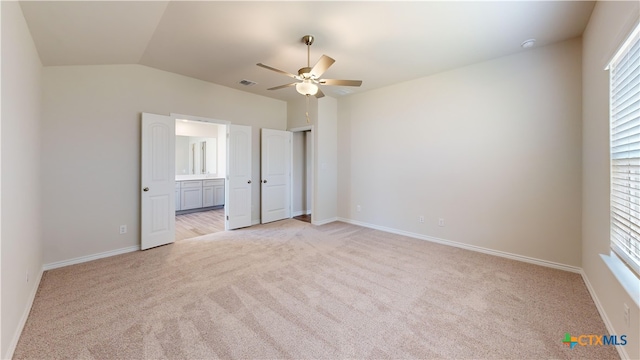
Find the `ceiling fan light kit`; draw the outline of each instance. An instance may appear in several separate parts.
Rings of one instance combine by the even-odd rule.
[[[354,86],[358,87],[362,84],[362,80],[349,80],[321,79],[322,74],[336,61],[330,57],[324,54],[312,68],[310,65],[310,47],[314,41],[313,35],[306,35],[302,37],[302,41],[307,47],[307,66],[298,70],[298,76],[285,71],[260,63],[256,65],[285,75],[298,80],[298,82],[282,85],[270,88],[267,90],[276,90],[288,87],[295,86],[298,93],[307,96],[314,96],[319,99],[325,95],[320,89],[318,85],[341,86]]]
[[[318,86],[313,83],[309,80],[304,80],[304,81],[295,85],[297,92],[303,95],[316,95],[318,92]]]

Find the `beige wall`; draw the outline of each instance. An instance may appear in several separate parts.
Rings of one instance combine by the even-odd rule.
[[[203,123],[191,121],[185,122],[181,119],[176,120],[176,125],[175,129],[176,135],[187,136],[201,137],[218,138],[219,128],[218,124],[212,123]]]
[[[567,41],[361,94],[352,95],[340,100],[339,165],[340,217],[378,226],[576,267],[581,264],[581,40]],[[438,218],[445,218],[445,227],[438,227]],[[425,216],[425,223],[417,222],[420,215]],[[355,211],[357,204],[362,206],[362,212]]]
[[[18,3],[2,1],[1,6],[1,53],[2,72],[1,95],[1,181],[1,249],[1,300],[1,327],[0,358],[9,358],[16,344],[21,328],[25,321],[41,275],[43,246],[42,242],[40,180],[42,175],[40,158],[41,118],[41,78],[42,66]],[[29,273],[29,282],[25,279]]]
[[[287,106],[285,102],[243,92],[182,76],[138,65],[109,65],[105,66],[85,66],[45,67],[43,75],[44,84],[42,153],[43,165],[43,212],[48,215],[43,219],[45,251],[44,262],[47,264],[139,245],[140,157],[140,112],[167,114],[175,113],[229,121],[233,124],[253,126],[253,173],[252,220],[257,223],[260,215],[259,168],[259,127],[285,130],[287,122]],[[125,223],[128,227],[128,233],[120,236],[117,229]]]
[[[583,237],[582,258],[582,267],[611,326],[616,334],[627,334],[628,344],[624,348],[631,359],[640,359],[640,315],[637,306],[602,260],[600,254],[609,254],[609,175],[609,72],[604,70],[607,64],[638,20],[640,9],[638,2],[612,2],[606,1],[597,3],[583,37],[583,129],[582,148],[583,152],[582,175],[583,186],[582,233]],[[627,304],[631,311],[631,323],[627,327],[623,314],[623,303]]]
[[[314,97],[310,97],[308,107],[304,96],[301,95],[293,101],[287,101],[287,128],[290,129],[309,126],[317,123],[318,107],[318,100]],[[309,117],[309,121],[308,123],[305,113],[308,111]]]
[[[314,163],[313,174],[314,194],[312,208],[312,221],[316,224],[326,223],[337,219],[338,216],[337,211],[337,165],[338,161],[337,150],[337,128],[338,124],[337,99],[326,96],[317,101],[317,118],[314,129],[313,150]]]
[[[338,100],[338,125],[337,150],[340,155],[338,161],[337,167],[338,173],[338,180],[337,195],[340,200],[337,205],[338,216],[344,219],[351,218],[351,196],[352,182],[349,180],[352,178],[351,167],[351,140],[352,136],[351,129],[351,115],[350,111],[351,107],[349,98]]]

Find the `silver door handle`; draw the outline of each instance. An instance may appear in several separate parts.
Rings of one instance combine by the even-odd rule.
[[[142,190],[145,192],[149,191],[149,189],[150,188],[146,187]]]
[[[250,184],[251,184],[251,180],[248,180],[247,183]]]

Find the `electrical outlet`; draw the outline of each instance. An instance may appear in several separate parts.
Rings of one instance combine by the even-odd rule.
[[[362,209],[361,205],[357,205],[356,207],[356,211],[359,212],[363,211],[362,210]]]
[[[425,221],[425,220],[424,216],[419,216],[418,219],[419,223],[424,223]]]
[[[623,303],[624,315],[625,322],[628,327],[630,324],[630,310],[627,304],[625,303]]]
[[[127,226],[125,225],[121,225],[119,231],[120,234],[123,234],[127,233]]]
[[[438,221],[438,226],[443,227],[445,226],[445,222],[444,218],[439,218]]]

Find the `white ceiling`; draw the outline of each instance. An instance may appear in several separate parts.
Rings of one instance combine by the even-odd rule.
[[[284,100],[300,97],[293,87],[269,92],[265,89],[291,82],[289,77],[255,66],[259,62],[293,73],[307,64],[306,47],[301,41],[302,35],[311,34],[316,38],[311,50],[312,66],[323,53],[337,60],[322,77],[327,78],[364,80],[361,88],[322,86],[327,96],[340,97],[340,90],[365,91],[425,76],[446,70],[526,50],[519,46],[525,39],[536,38],[538,47],[582,35],[595,2],[573,1],[500,1],[496,2],[418,1],[407,2],[387,1],[314,2],[178,1],[121,1],[105,2],[83,1],[60,2],[54,1],[35,2],[29,1],[21,5],[43,65],[140,64],[200,79],[240,90]],[[249,87],[238,84],[243,78],[259,83]]]

